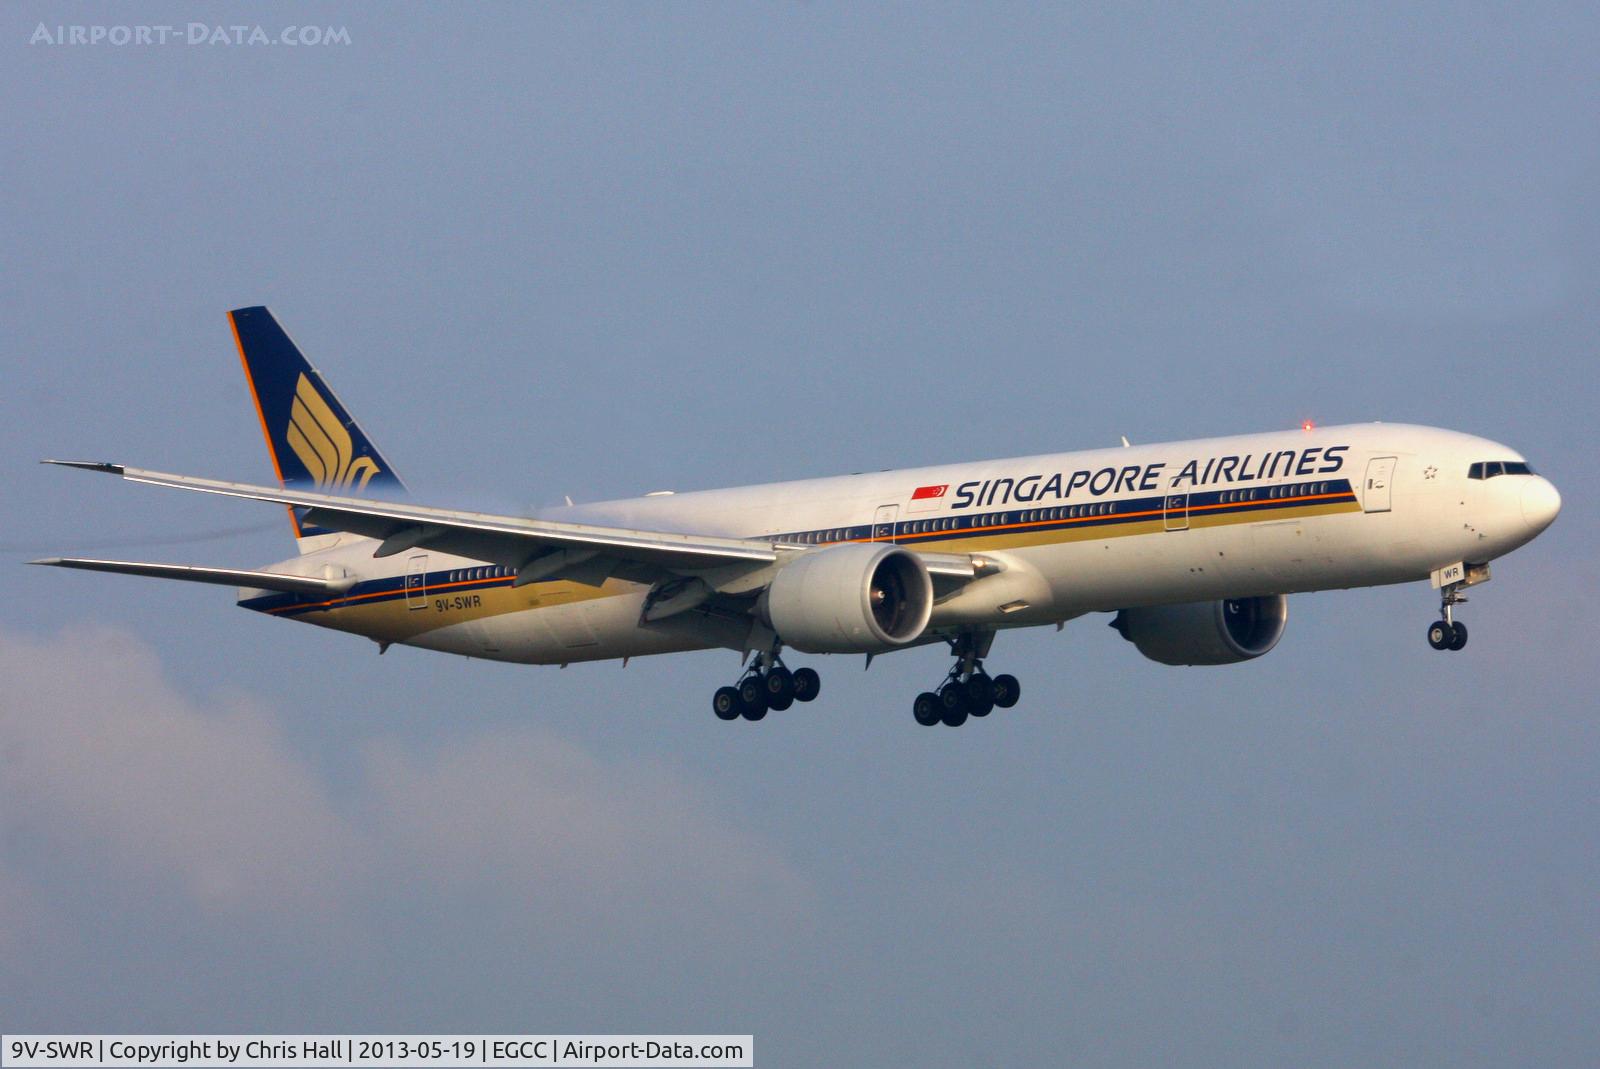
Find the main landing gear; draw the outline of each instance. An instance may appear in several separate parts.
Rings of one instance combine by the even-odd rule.
[[[816,671],[806,666],[790,672],[775,654],[765,654],[755,661],[735,685],[718,688],[713,697],[713,710],[720,719],[732,721],[742,716],[747,720],[756,721],[763,719],[769,710],[783,711],[796,702],[811,702],[820,693],[820,677]]]
[[[919,725],[932,726],[940,723],[954,727],[964,724],[970,716],[985,717],[995,708],[1011,708],[1020,699],[1020,684],[1014,676],[1004,674],[990,678],[984,670],[980,655],[987,652],[993,638],[992,633],[978,639],[968,633],[949,643],[956,660],[945,680],[936,690],[919,693],[913,705],[913,715]]]
[[[1427,635],[1428,641],[1432,649],[1458,651],[1467,645],[1468,633],[1465,624],[1453,620],[1453,607],[1468,600],[1460,591],[1465,584],[1455,583],[1441,587],[1441,619],[1429,625]]]

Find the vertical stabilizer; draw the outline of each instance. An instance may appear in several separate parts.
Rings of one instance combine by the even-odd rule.
[[[348,496],[398,497],[405,489],[395,472],[266,307],[235,309],[228,314],[277,478],[282,486]],[[301,510],[289,510],[302,553],[320,547],[333,532],[306,523]]]

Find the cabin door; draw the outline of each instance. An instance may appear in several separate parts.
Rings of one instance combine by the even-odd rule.
[[[409,610],[425,609],[427,601],[425,592],[428,554],[418,554],[410,557],[408,569],[405,579],[405,588],[407,605]]]
[[[1378,457],[1370,460],[1367,468],[1362,498],[1364,511],[1368,513],[1387,512],[1391,511],[1391,484],[1397,457]]]
[[[895,530],[899,508],[898,504],[889,504],[878,507],[875,514],[872,536],[874,540],[891,542],[895,541],[896,532]]]
[[[1188,511],[1189,505],[1189,493],[1170,493],[1164,497],[1163,513],[1165,531],[1176,531],[1188,529],[1189,523]]]

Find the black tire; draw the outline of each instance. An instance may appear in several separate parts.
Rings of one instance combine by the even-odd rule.
[[[913,710],[914,717],[919,725],[932,727],[940,723],[942,719],[942,709],[937,695],[931,692],[921,692],[914,701]]]
[[[780,711],[787,709],[794,703],[796,695],[792,674],[788,670],[781,667],[773,667],[766,672],[763,678],[768,707],[773,710]]]
[[[716,691],[713,698],[713,709],[718,718],[725,721],[730,721],[740,718],[743,703],[738,691],[734,688],[725,686]]]
[[[737,688],[741,701],[741,712],[745,719],[752,721],[759,721],[766,715],[768,708],[765,690],[761,677],[751,676],[742,681]]]
[[[803,667],[794,671],[792,675],[795,700],[801,702],[809,702],[815,699],[820,691],[820,677],[816,671],[808,667]]]
[[[981,673],[973,673],[964,685],[966,705],[970,715],[976,717],[986,717],[994,707],[993,684],[991,678]]]
[[[1016,705],[1020,697],[1020,684],[1014,676],[1007,674],[1003,674],[993,678],[992,684],[994,701],[995,706],[1001,708],[1010,708]]]
[[[1429,625],[1427,636],[1429,644],[1435,650],[1444,650],[1449,648],[1454,636],[1452,626],[1442,620],[1438,620]]]
[[[940,707],[942,722],[948,726],[958,727],[965,723],[969,715],[963,687],[958,684],[952,683],[944,686],[937,695]]]
[[[1468,639],[1468,633],[1464,623],[1456,622],[1452,626],[1452,635],[1448,647],[1452,651],[1460,651],[1466,646]]]

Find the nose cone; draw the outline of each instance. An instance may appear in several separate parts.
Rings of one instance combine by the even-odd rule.
[[[1521,493],[1521,510],[1525,521],[1534,533],[1541,532],[1553,522],[1560,510],[1561,498],[1553,484],[1543,477],[1535,476],[1527,481]]]

